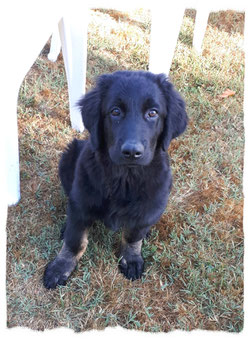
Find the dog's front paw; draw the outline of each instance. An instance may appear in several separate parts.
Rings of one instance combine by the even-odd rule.
[[[48,289],[52,289],[56,288],[57,285],[65,285],[67,280],[69,277],[71,273],[75,268],[76,265],[73,260],[68,260],[61,258],[57,257],[47,265],[47,266],[44,273],[43,282],[44,286]]]
[[[141,278],[142,275],[144,270],[144,263],[143,259],[141,255],[134,255],[136,256],[122,257],[119,263],[119,268],[126,278],[133,281],[137,279]]]

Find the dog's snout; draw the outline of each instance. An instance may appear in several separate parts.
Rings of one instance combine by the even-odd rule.
[[[121,148],[121,152],[124,158],[129,159],[138,159],[142,157],[144,152],[144,146],[140,143],[131,142],[127,142],[123,144]]]

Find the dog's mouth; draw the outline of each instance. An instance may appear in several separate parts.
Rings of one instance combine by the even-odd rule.
[[[148,164],[143,163],[143,160],[133,161],[129,161],[125,159],[121,158],[123,157],[117,158],[112,158],[110,155],[111,160],[115,165],[129,168],[134,168],[144,165]]]
[[[148,165],[148,163],[149,165],[151,161],[152,160],[148,161],[144,159],[136,160],[130,160],[132,161],[125,160],[121,158],[118,163],[114,161],[112,161],[116,163],[115,164],[121,165],[121,166],[129,168],[134,168]]]
[[[122,165],[124,165],[130,168],[134,168],[139,166],[142,164],[136,163],[125,163]]]
[[[136,162],[128,161],[122,159],[118,159],[120,160],[118,161],[112,159],[113,163],[116,163],[114,164],[126,167],[136,167],[142,165],[143,163],[138,162],[140,161]]]

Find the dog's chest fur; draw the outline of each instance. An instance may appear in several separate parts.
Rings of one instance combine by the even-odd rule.
[[[101,198],[99,209],[99,219],[103,220],[107,227],[116,230],[122,227],[135,227],[133,226],[144,227],[153,225],[159,218],[166,205],[171,185],[171,172],[167,161],[166,154],[164,157],[160,156],[156,159],[152,165],[145,167],[141,166],[129,167],[131,168],[105,165],[101,172],[99,169],[99,179],[104,182],[93,185],[99,193]],[[91,182],[94,182],[93,177]]]

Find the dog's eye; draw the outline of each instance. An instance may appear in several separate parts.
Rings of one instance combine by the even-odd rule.
[[[121,112],[119,108],[113,108],[110,113],[112,116],[120,116]]]
[[[158,115],[158,114],[157,110],[153,109],[149,110],[147,113],[148,117],[153,118],[157,117]]]

